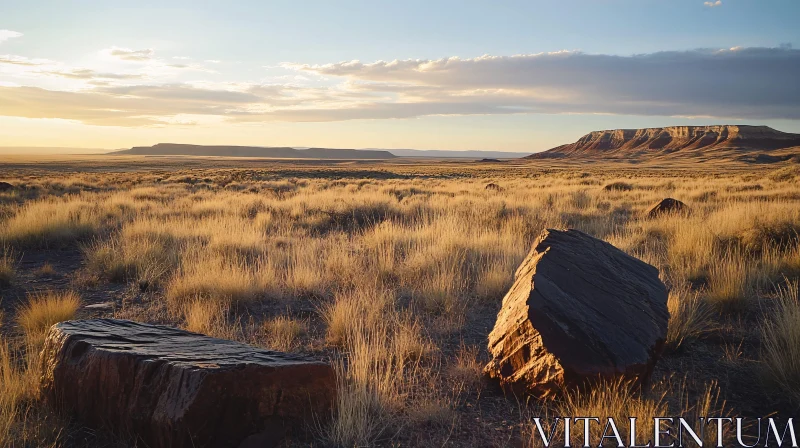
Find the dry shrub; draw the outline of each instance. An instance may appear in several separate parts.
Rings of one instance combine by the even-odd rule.
[[[699,338],[713,329],[713,314],[696,292],[692,292],[687,285],[679,288],[673,288],[669,294],[667,305],[670,315],[666,343],[670,349],[676,350],[689,340]]]
[[[186,256],[180,269],[168,282],[165,294],[171,306],[179,308],[183,303],[199,296],[224,303],[253,300],[263,289],[254,268],[244,260],[236,258],[231,259],[210,251]]]
[[[199,333],[218,338],[236,340],[241,332],[238,322],[231,323],[230,308],[226,303],[202,297],[197,297],[183,305],[183,315],[186,322],[186,329],[192,332]]]
[[[621,379],[600,381],[588,390],[578,388],[567,391],[555,405],[555,414],[562,416],[575,416],[600,417],[602,421],[609,417],[614,419],[621,436],[626,443],[630,432],[630,416],[637,416],[639,422],[652,422],[654,417],[660,417],[668,415],[668,408],[664,394],[643,394],[633,383]],[[590,426],[590,441],[597,442],[603,435],[604,425],[595,424]],[[576,441],[582,441],[584,437],[584,429],[582,425],[573,425],[571,436]],[[645,431],[652,431],[652,425],[637,427],[637,440],[648,439],[645,435]],[[559,435],[563,441],[563,432]]]
[[[608,184],[604,186],[604,191],[630,191],[634,189],[633,185],[626,182],[619,181],[613,182]]]
[[[468,390],[474,390],[479,389],[483,382],[484,377],[483,372],[483,363],[480,362],[478,355],[479,351],[477,346],[468,346],[462,343],[451,364],[448,369],[447,373],[449,378],[456,383],[456,387]]]
[[[499,261],[495,261],[487,264],[487,265],[478,276],[477,283],[475,287],[475,293],[478,300],[493,303],[499,303],[513,284],[513,273],[514,266],[504,260]]]
[[[22,372],[19,371],[12,356],[11,351],[6,341],[3,339],[0,343],[0,446],[7,446],[12,444],[11,431],[15,423],[19,416],[20,408],[20,403],[27,393],[27,385]]]
[[[740,311],[746,308],[755,291],[754,279],[749,260],[739,253],[735,252],[729,252],[709,268],[709,286],[706,296],[708,302],[723,311]]]
[[[729,409],[726,409],[727,404],[725,400],[721,398],[721,390],[715,380],[706,385],[703,393],[692,400],[689,396],[686,386],[682,385],[679,391],[681,395],[681,415],[691,425],[698,437],[703,434],[701,438],[704,446],[713,447],[717,446],[717,432],[716,423],[706,424],[702,429],[699,422],[700,418],[719,417],[729,417],[731,413]],[[722,446],[735,446],[733,442],[735,434],[730,425],[723,425],[722,440]],[[694,440],[687,434],[684,440],[689,442],[688,446],[697,446]]]
[[[394,349],[389,328],[385,324],[368,328],[360,321],[355,321],[351,327],[347,337],[348,345],[348,362],[341,361],[335,365],[338,384],[337,403],[332,421],[323,431],[322,438],[336,446],[373,446],[397,420],[396,414],[403,406],[410,383],[414,377],[415,366],[408,366]]]
[[[16,268],[17,262],[14,250],[4,245],[0,250],[0,287],[7,287],[11,285],[16,275]]]
[[[789,182],[794,180],[798,177],[800,177],[800,168],[793,166],[788,166],[783,168],[776,170],[768,176],[770,180],[777,182]]]
[[[29,295],[27,301],[18,311],[18,321],[24,332],[28,341],[33,345],[38,346],[44,339],[49,328],[53,325],[60,322],[73,319],[80,305],[80,298],[77,293],[70,291],[61,292],[50,291]]]
[[[762,349],[761,358],[768,376],[781,390],[796,402],[800,402],[800,391],[797,387],[800,382],[800,300],[798,292],[798,282],[794,281],[779,288],[774,311],[766,317],[761,327]]]
[[[370,298],[369,294],[352,293],[340,296],[336,303],[322,312],[328,323],[336,322],[341,333],[334,336],[341,342],[346,358],[336,363],[338,387],[337,405],[331,423],[320,430],[321,439],[335,446],[372,446],[380,439],[387,436],[390,429],[399,428],[404,420],[415,417],[403,414],[404,409],[409,409],[409,400],[414,397],[416,403],[433,403],[436,397],[430,394],[421,394],[420,382],[431,377],[420,363],[422,355],[430,344],[417,332],[421,329],[416,323],[408,321],[394,311],[392,302],[385,298],[384,303],[375,307],[370,307],[363,301]],[[333,320],[330,316],[337,311],[337,302],[342,309],[352,310],[355,314],[348,315],[347,324]],[[425,418],[435,419],[435,413],[427,412]],[[332,331],[329,326],[329,340]]]
[[[576,388],[566,391],[560,399],[555,402],[551,411],[553,415],[563,417],[599,417],[601,423],[591,422],[589,438],[591,445],[602,439],[607,418],[612,417],[625,446],[630,442],[630,417],[637,417],[636,438],[639,443],[653,439],[653,422],[655,417],[682,416],[699,437],[701,433],[699,417],[720,416],[727,416],[726,403],[720,399],[720,391],[715,381],[705,386],[704,392],[691,401],[686,383],[675,385],[670,381],[659,384],[644,392],[634,383],[621,379],[600,381],[587,388]],[[538,428],[531,421],[527,429],[526,445],[530,447],[539,447],[543,446]],[[572,446],[583,445],[584,435],[584,426],[582,420],[571,426],[570,436]],[[703,438],[704,446],[716,446],[716,427],[706,425]],[[564,435],[562,422],[553,436],[553,446],[563,446]],[[723,432],[724,446],[728,446],[733,434],[728,425]],[[545,417],[541,420],[542,430],[549,436],[551,420]],[[692,447],[693,439],[686,431],[683,439]],[[617,446],[613,439],[606,439],[602,446]],[[672,421],[672,434],[677,433],[678,421]],[[669,402],[676,404],[678,408],[670,412]]]
[[[4,222],[4,227],[0,228],[0,241],[24,247],[40,247],[66,243],[92,235],[101,223],[99,206],[90,202],[81,200],[69,201],[46,199],[39,201],[27,203],[19,208],[13,216]]]
[[[49,277],[53,276],[57,273],[55,268],[49,262],[45,262],[36,272],[38,276],[45,277]]]
[[[295,349],[299,343],[298,339],[308,332],[308,322],[298,320],[285,316],[279,316],[264,323],[264,329],[266,334],[267,348],[274,350],[287,352]]]
[[[382,325],[382,321],[390,317],[389,311],[394,307],[395,297],[391,291],[376,287],[372,288],[359,288],[355,290],[340,291],[335,294],[333,302],[322,307],[319,312],[327,326],[326,340],[330,345],[343,346],[348,342],[348,337],[353,335],[353,326],[358,321],[368,328],[372,328]]]
[[[4,338],[0,338],[0,446],[6,447],[25,446],[61,446],[60,441],[65,423],[61,418],[39,402],[39,379],[41,374],[38,356],[39,352],[38,347],[27,346],[24,357],[15,355]]]
[[[125,239],[121,236],[116,236],[106,241],[94,243],[85,250],[88,265],[91,270],[107,278],[111,281],[120,283],[132,281],[136,281],[143,290],[157,285],[179,264],[180,256],[176,241],[169,239],[146,238],[134,236]]]
[[[427,266],[427,270],[421,273],[419,279],[416,283],[412,293],[415,300],[425,311],[438,314],[449,315],[457,311],[463,304],[461,300],[466,286],[466,280],[462,274],[463,255],[459,254],[451,256],[432,266]]]

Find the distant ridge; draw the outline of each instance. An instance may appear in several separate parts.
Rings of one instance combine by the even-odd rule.
[[[525,153],[505,151],[477,150],[429,150],[407,149],[387,149],[393,154],[399,157],[412,157],[435,158],[459,158],[480,159],[484,158],[513,159],[525,157]]]
[[[160,143],[149,147],[134,147],[130,149],[112,152],[111,155],[152,155],[167,156],[171,155],[190,156],[250,157],[273,158],[310,159],[390,159],[395,157],[390,151],[319,148],[298,149],[289,147],[264,147],[242,146],[214,146],[166,143]]]
[[[559,146],[543,152],[527,156],[528,159],[565,158],[639,158],[677,156],[705,156],[715,154],[725,157],[729,156],[742,157],[753,151],[770,151],[778,149],[800,146],[800,134],[785,133],[766,126],[728,125],[716,125],[714,126],[679,126],[656,128],[604,130],[592,132],[580,138],[577,142]]]

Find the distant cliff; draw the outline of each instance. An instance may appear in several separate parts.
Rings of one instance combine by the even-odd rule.
[[[134,147],[130,149],[113,152],[112,155],[150,155],[167,156],[171,155],[194,156],[244,157],[280,158],[303,159],[388,159],[396,157],[388,151],[376,150],[366,150],[319,148],[298,149],[289,147],[263,147],[241,146],[213,146],[165,143],[160,143],[149,147]]]
[[[636,157],[662,155],[696,155],[723,149],[770,150],[800,146],[800,134],[784,133],[765,126],[727,125],[717,126],[680,126],[657,128],[608,130],[592,132],[580,138],[577,142],[560,146],[526,157],[531,159],[552,158],[607,157]]]

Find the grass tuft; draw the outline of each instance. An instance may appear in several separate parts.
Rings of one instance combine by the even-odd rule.
[[[800,403],[800,391],[797,387],[800,382],[800,299],[798,291],[798,281],[793,281],[779,288],[774,311],[766,316],[761,328],[762,346],[762,352],[761,356],[765,370],[769,378],[789,397],[796,403]]]
[[[18,311],[18,321],[31,345],[38,346],[44,339],[49,328],[56,323],[73,319],[80,305],[80,298],[77,293],[70,291],[61,292],[53,291],[29,295],[27,301]]]

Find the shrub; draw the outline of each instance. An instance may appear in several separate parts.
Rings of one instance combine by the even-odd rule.
[[[800,382],[800,299],[798,295],[798,282],[794,281],[779,288],[774,311],[765,317],[761,328],[762,346],[762,352],[761,357],[768,377],[789,397],[796,402],[800,404],[800,391],[797,387]]]
[[[618,181],[605,185],[603,189],[606,191],[630,191],[634,189],[633,185],[626,182]]]
[[[0,287],[7,287],[11,285],[16,275],[16,266],[17,262],[14,250],[8,247],[0,248]]]
[[[267,338],[267,348],[279,351],[290,351],[296,348],[298,343],[298,339],[306,333],[308,329],[308,324],[304,321],[300,321],[284,316],[280,316],[264,323],[264,328]]]
[[[670,315],[666,343],[669,348],[673,350],[680,348],[683,343],[691,339],[698,338],[712,330],[712,312],[702,301],[699,295],[690,291],[688,287],[684,286],[670,291],[667,304]]]
[[[18,311],[18,320],[29,342],[35,345],[43,341],[49,328],[53,325],[60,322],[73,319],[80,305],[80,299],[77,293],[71,291],[61,292],[51,291],[29,295],[27,301]]]

